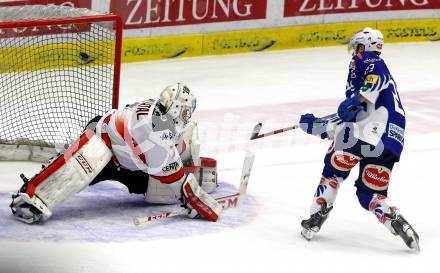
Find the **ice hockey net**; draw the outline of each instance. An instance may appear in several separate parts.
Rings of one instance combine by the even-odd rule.
[[[113,108],[117,108],[118,100],[122,29],[121,19],[115,15],[104,15],[85,9],[79,9],[65,6],[45,5],[33,5],[18,7],[0,7],[0,159],[15,160],[45,160],[56,148],[61,149],[75,140],[80,134],[87,123],[93,118]]]

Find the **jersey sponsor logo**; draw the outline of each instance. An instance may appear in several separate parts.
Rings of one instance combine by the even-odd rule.
[[[365,185],[369,188],[374,190],[381,191],[386,190],[388,187],[389,182],[391,173],[391,170],[385,167],[377,165],[371,164],[367,164],[369,165],[366,165],[362,173],[362,180]]]
[[[375,63],[381,61],[381,59],[379,58],[366,58],[363,62],[366,64],[371,63]]]
[[[332,155],[331,159],[331,163],[333,167],[340,171],[348,171],[350,170],[359,162],[360,158],[354,155],[347,152],[336,152]]]
[[[162,168],[162,170],[165,174],[169,173],[173,173],[177,171],[181,168],[181,164],[178,162],[173,162],[171,163],[166,166]]]
[[[397,125],[392,123],[389,123],[388,137],[393,139],[400,143],[403,147],[404,143],[404,129]]]
[[[382,135],[384,133],[386,125],[384,123],[378,122],[373,122],[372,121],[370,129],[371,127],[370,133],[377,135]]]
[[[364,82],[366,84],[376,84],[378,82],[379,76],[374,74],[371,74],[367,76]]]
[[[77,154],[75,158],[76,160],[82,168],[86,174],[91,174],[93,171],[93,169],[86,159],[80,154]]]
[[[166,130],[165,133],[164,131],[160,137],[161,140],[170,140],[174,138],[175,137],[175,133],[174,133],[170,131],[167,132]]]

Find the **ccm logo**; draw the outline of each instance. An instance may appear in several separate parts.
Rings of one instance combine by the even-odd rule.
[[[156,220],[169,217],[169,215],[172,213],[168,212],[166,212],[159,215],[153,216],[148,217],[148,221],[155,220]]]
[[[84,157],[80,154],[78,154],[75,158],[81,167],[82,167],[86,174],[91,174],[93,171],[93,169]]]
[[[223,209],[232,207],[236,207],[238,203],[238,196],[230,198],[227,199],[219,200],[218,201],[218,202],[221,206],[222,204]]]

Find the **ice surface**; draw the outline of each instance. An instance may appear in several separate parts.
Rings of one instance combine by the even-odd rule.
[[[422,252],[418,254],[410,253],[400,238],[392,236],[371,213],[362,209],[358,203],[353,185],[356,169],[341,187],[335,207],[320,233],[309,243],[300,236],[300,221],[307,216],[316,186],[319,181],[323,158],[329,143],[295,131],[255,141],[248,140],[253,127],[258,121],[263,123],[262,133],[287,126],[297,121],[299,114],[309,111],[323,116],[334,112],[338,102],[344,95],[346,75],[350,57],[344,47],[321,48],[171,60],[124,65],[122,77],[121,104],[157,96],[163,87],[176,81],[186,82],[198,94],[198,108],[195,117],[199,122],[202,145],[201,155],[214,157],[218,160],[220,180],[224,182],[224,189],[232,191],[237,185],[245,149],[250,149],[257,153],[248,189],[249,197],[242,206],[226,211],[221,222],[216,224],[177,219],[138,229],[130,225],[131,217],[143,211],[144,205],[139,197],[127,194],[115,184],[103,184],[79,194],[62,206],[52,220],[43,225],[31,226],[13,221],[7,208],[9,192],[17,190],[20,184],[18,174],[23,172],[29,177],[40,167],[36,163],[6,162],[0,163],[0,273],[33,272],[76,272],[290,272],[322,271],[327,272],[436,272],[440,239],[440,223],[437,205],[437,160],[440,154],[439,81],[440,43],[387,44],[383,55],[398,85],[408,119],[404,154],[393,172],[389,195],[420,235]],[[95,195],[100,197],[94,201],[87,200]],[[159,211],[159,206],[144,211]]]

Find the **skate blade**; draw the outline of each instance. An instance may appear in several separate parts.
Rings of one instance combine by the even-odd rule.
[[[315,233],[314,231],[307,229],[303,228],[301,232],[301,234],[306,240],[310,241],[313,237]]]
[[[407,236],[408,234],[410,238],[411,236],[412,241],[409,246],[412,250],[419,252],[420,250],[419,242],[418,237],[415,232],[412,228],[409,228],[407,231]]]
[[[414,237],[413,239],[413,243],[412,241],[410,248],[415,251],[418,252],[420,252],[420,248],[418,240],[417,241]]]

